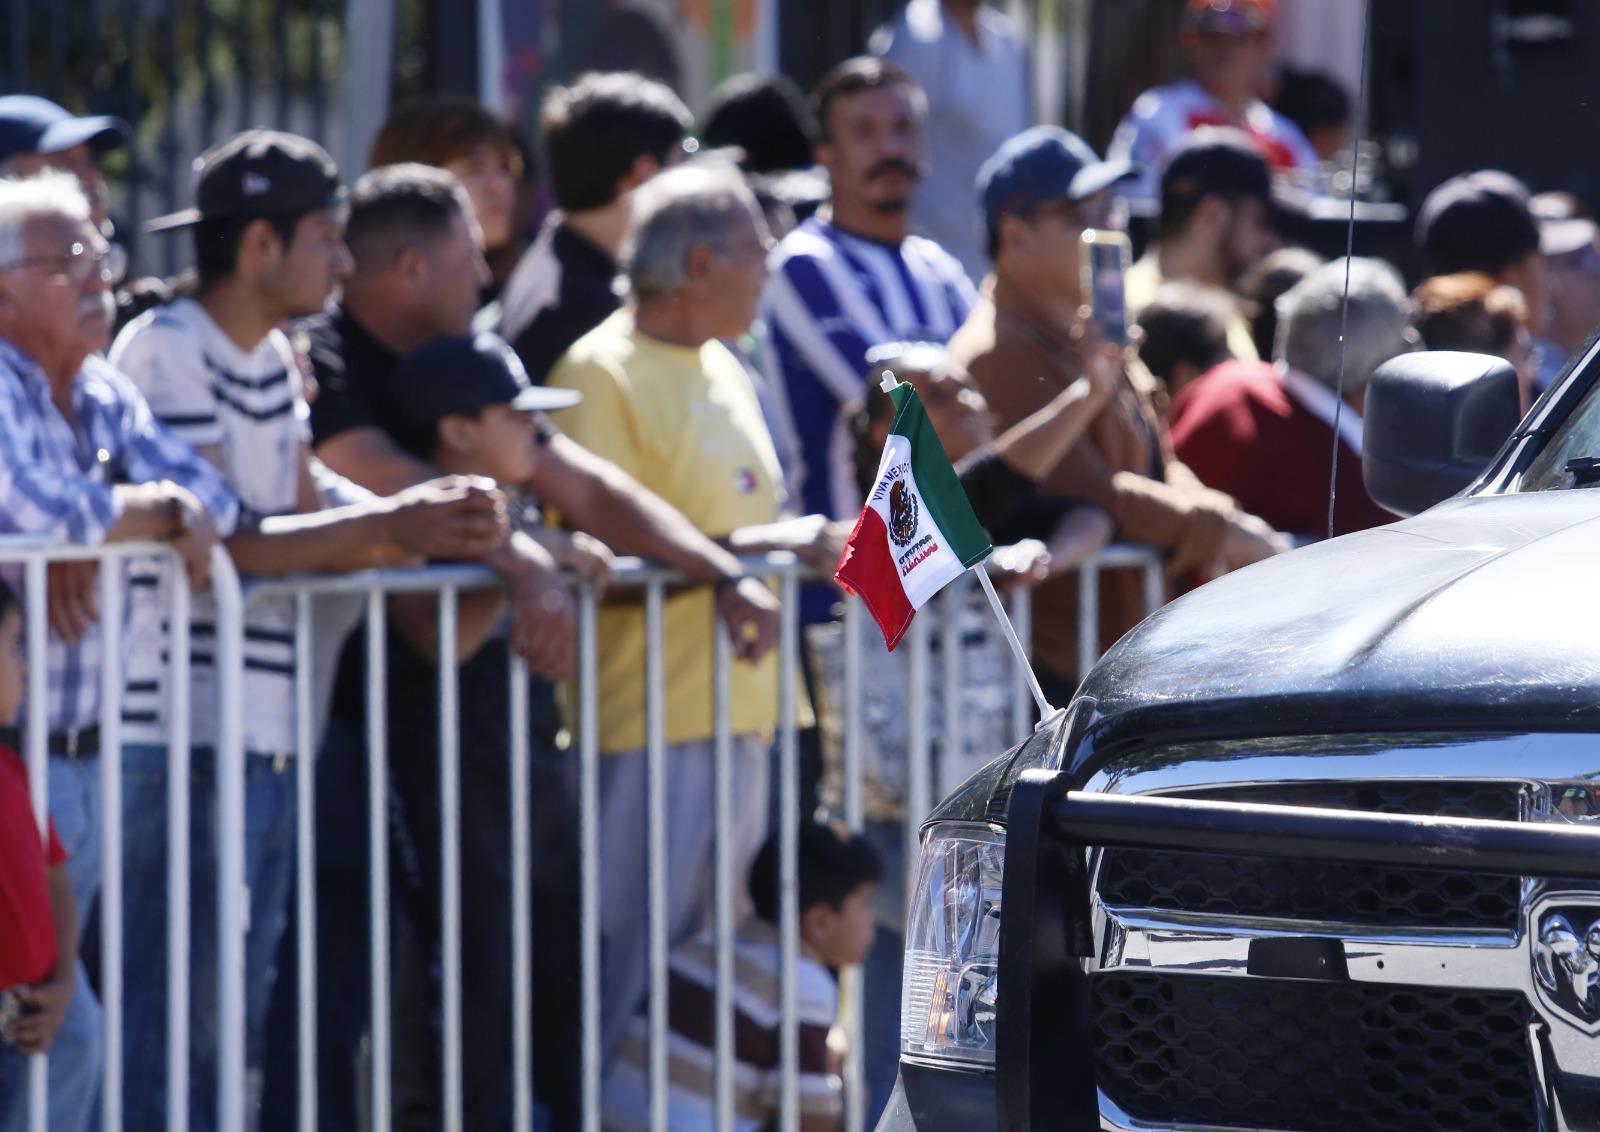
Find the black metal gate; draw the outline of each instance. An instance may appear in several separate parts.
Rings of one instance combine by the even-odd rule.
[[[187,204],[192,159],[207,146],[241,129],[261,125],[294,130],[339,151],[338,85],[343,69],[345,0],[3,0],[0,19],[0,92],[40,94],[78,113],[117,114],[136,129],[133,146],[106,159],[118,229],[140,272],[172,273],[187,259],[185,240],[140,239],[142,220]]]

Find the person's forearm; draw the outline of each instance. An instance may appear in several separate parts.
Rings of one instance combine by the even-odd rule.
[[[303,571],[343,572],[381,565],[400,556],[389,534],[392,511],[381,504],[362,504],[333,509],[264,519],[259,529],[238,532],[224,542],[241,573],[262,576],[274,576]]]
[[[459,594],[457,606],[457,644],[455,662],[462,663],[474,656],[487,640],[505,608],[505,593],[500,590],[482,590]],[[430,659],[437,658],[439,644],[438,625],[438,598],[429,594],[393,595],[389,600],[389,614],[396,627],[417,655]]]
[[[48,878],[50,903],[57,941],[57,958],[51,977],[55,981],[65,981],[70,985],[75,978],[78,941],[78,919],[75,898],[65,865],[57,865],[50,869]]]
[[[559,450],[569,474],[563,477],[553,476],[550,486],[540,485],[542,496],[556,508],[567,525],[591,534],[619,552],[640,556],[678,570],[694,582],[706,583],[741,574],[738,558],[696,528],[682,514],[617,467],[588,454],[570,442]]]
[[[122,512],[106,531],[105,541],[110,542],[171,538],[182,530],[182,512],[176,498],[159,484],[119,485],[114,491]]]
[[[994,442],[995,451],[1007,465],[1035,483],[1042,481],[1057,467],[1070,449],[1080,439],[1100,407],[1090,401],[1085,388],[1075,383],[1046,405],[1001,434]]]

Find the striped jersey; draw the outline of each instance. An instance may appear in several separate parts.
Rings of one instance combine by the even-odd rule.
[[[852,452],[840,411],[861,399],[869,350],[876,345],[903,340],[947,341],[966,319],[976,299],[974,288],[957,260],[932,241],[912,235],[894,247],[852,235],[814,217],[791,232],[774,251],[762,308],[768,338],[764,361],[772,381],[786,392],[799,442],[801,464],[794,481],[805,512],[844,518],[857,515],[862,504],[851,474]]]
[[[738,931],[733,941],[732,1001],[734,1041],[733,1100],[735,1132],[755,1132],[775,1124],[781,1105],[781,949],[776,927],[754,918]],[[716,1044],[715,944],[707,933],[674,950],[669,960],[667,1045],[668,1079],[668,1129],[708,1129],[715,1126]],[[798,1061],[797,1091],[801,1115],[836,1118],[842,1114],[841,1080],[831,1063],[828,1036],[837,1015],[837,985],[829,970],[801,953],[795,963]],[[624,1037],[616,1063],[603,1084],[602,1125],[606,1132],[647,1132],[649,1126],[649,1024],[642,1006]]]
[[[224,475],[240,500],[240,529],[251,529],[267,518],[297,511],[303,446],[309,443],[309,413],[292,347],[283,332],[274,329],[248,354],[231,341],[196,300],[183,299],[145,314],[126,327],[113,346],[111,358],[140,388],[157,419],[190,445],[219,451]],[[293,605],[287,597],[252,602],[245,613],[244,738],[245,750],[264,755],[290,754],[295,750]],[[131,742],[165,743],[169,696],[171,562],[144,559],[130,567],[130,630],[123,719],[125,738]],[[216,610],[210,594],[195,593],[191,605],[191,735],[194,746],[212,746],[217,741]]]

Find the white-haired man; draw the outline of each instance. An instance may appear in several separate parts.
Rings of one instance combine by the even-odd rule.
[[[71,174],[48,174],[25,180],[0,181],[0,534],[34,535],[83,546],[122,540],[167,539],[182,556],[193,582],[204,585],[219,532],[232,532],[237,501],[218,471],[156,422],[135,386],[97,355],[108,344],[113,312],[110,287],[120,276],[120,257],[92,223],[90,205]],[[46,670],[33,676],[47,683],[50,810],[65,847],[77,907],[90,908],[99,887],[101,808],[99,745],[101,642],[92,606],[54,607]],[[60,995],[42,1008],[65,1011],[52,1059],[49,1128],[85,1129],[98,1091],[98,1011],[85,979],[68,977]],[[0,1086],[0,1128],[16,1107]],[[0,742],[20,750],[20,736],[0,733]],[[98,616],[123,616],[123,610],[98,610]],[[10,569],[7,579],[20,585],[20,570]]]
[[[582,403],[555,416],[569,437],[649,486],[704,532],[742,553],[787,548],[829,568],[837,559],[841,531],[818,516],[779,522],[783,496],[777,459],[748,375],[723,342],[743,334],[755,317],[771,242],[758,205],[732,167],[701,163],[665,173],[639,190],[622,257],[631,295],[625,307],[577,342],[550,374],[549,385],[581,391]],[[645,987],[644,940],[637,918],[644,901],[644,794],[645,788],[644,619],[636,608],[602,610],[600,621],[600,719],[602,828],[602,927],[606,942],[602,1036],[608,1060]],[[712,783],[712,595],[704,590],[672,598],[665,608],[665,725],[671,771],[668,781],[669,934],[673,944],[692,934],[706,914],[714,828],[705,820]],[[768,740],[777,721],[777,663],[764,642],[736,641],[742,664],[733,673],[731,696],[735,767],[734,861],[749,863],[765,832]]]
[[[1358,258],[1349,261],[1348,326],[1343,326],[1346,262],[1341,260],[1319,267],[1279,299],[1275,363],[1228,362],[1185,388],[1174,403],[1172,433],[1179,458],[1209,486],[1229,494],[1280,531],[1319,536],[1327,532],[1330,466],[1336,420],[1340,445],[1334,535],[1390,523],[1395,518],[1369,497],[1361,477],[1362,413],[1368,380],[1381,363],[1417,348],[1417,336],[1408,323],[1406,291],[1397,272],[1379,260]],[[1343,404],[1336,393],[1343,372]]]

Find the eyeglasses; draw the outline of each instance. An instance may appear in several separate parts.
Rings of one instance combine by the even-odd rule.
[[[77,286],[85,282],[96,269],[101,281],[112,287],[123,280],[127,269],[127,252],[120,244],[110,243],[96,250],[81,242],[74,242],[67,252],[22,258],[1,269],[9,271],[38,266],[52,267],[51,281]]]

